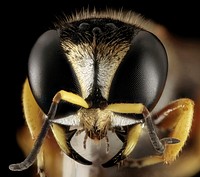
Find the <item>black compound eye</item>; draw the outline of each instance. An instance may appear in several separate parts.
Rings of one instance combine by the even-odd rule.
[[[59,32],[55,30],[49,30],[40,36],[33,47],[29,57],[28,70],[28,77],[29,81],[32,91],[33,95],[41,109],[46,113],[48,112],[53,96],[60,90],[64,90],[79,94],[79,85],[76,77],[70,64],[61,47],[60,43]],[[66,105],[61,110],[73,110],[71,105]]]
[[[119,102],[142,103],[150,110],[152,110],[158,101],[163,91],[165,84],[167,76],[168,68],[168,64],[167,55],[164,47],[160,41],[156,36],[149,32],[145,31],[140,31],[133,39],[131,43],[130,48],[118,68],[113,79],[110,90],[108,102],[112,103]]]

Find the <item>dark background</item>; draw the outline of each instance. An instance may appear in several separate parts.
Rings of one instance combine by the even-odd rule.
[[[21,95],[22,85],[26,76],[27,70],[27,61],[31,48],[38,37],[52,25],[56,18],[54,17],[61,15],[62,13],[69,14],[84,7],[95,7],[98,9],[104,9],[105,7],[122,8],[128,10],[132,10],[140,13],[146,17],[151,19],[167,27],[174,34],[184,38],[192,38],[196,40],[200,40],[200,29],[199,24],[200,20],[200,10],[198,5],[191,1],[185,3],[181,1],[174,5],[175,1],[170,2],[166,0],[157,2],[137,0],[128,1],[124,0],[120,1],[108,0],[99,0],[88,1],[84,0],[80,1],[75,0],[69,1],[62,1],[59,0],[55,1],[27,1],[23,2],[15,1],[8,1],[1,6],[1,48],[4,47],[1,51],[2,55],[1,72],[1,97],[2,104],[1,105],[1,145],[2,149],[1,154],[1,168],[5,177],[18,177],[29,176],[29,170],[22,172],[12,172],[7,169],[9,164],[22,161],[24,157],[21,151],[18,147],[15,140],[15,134],[17,130],[23,123],[21,101]]]

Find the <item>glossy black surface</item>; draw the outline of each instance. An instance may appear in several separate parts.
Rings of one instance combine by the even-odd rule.
[[[50,105],[55,94],[59,91],[63,89],[67,91],[79,94],[79,86],[70,63],[69,63],[64,54],[60,45],[59,35],[57,31],[53,30],[49,30],[40,36],[33,47],[29,58],[28,69],[28,76],[30,85],[34,96],[41,109],[46,113],[48,112]],[[73,110],[73,106],[68,104],[62,109],[69,110]]]
[[[129,50],[122,61],[114,77],[111,87],[108,101],[112,103],[128,102],[133,103],[142,103],[151,110],[156,104],[160,97],[165,85],[167,74],[168,66],[168,62],[166,52],[164,47],[157,37],[150,33],[145,31],[141,31],[132,39],[131,46]]]

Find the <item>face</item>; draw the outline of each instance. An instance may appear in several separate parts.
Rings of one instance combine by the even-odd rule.
[[[114,13],[86,13],[55,25],[55,29],[51,29],[40,36],[36,42],[30,54],[28,69],[28,76],[24,85],[23,96],[23,103],[25,116],[29,130],[33,137],[37,137],[36,141],[30,156],[22,163],[13,165],[9,168],[14,171],[26,169],[33,164],[37,157],[38,164],[42,164],[41,176],[47,171],[43,161],[45,146],[50,149],[47,142],[43,144],[46,135],[53,136],[59,149],[72,159],[84,165],[92,165],[92,161],[86,158],[72,144],[76,136],[84,135],[82,143],[85,150],[88,139],[92,141],[99,142],[105,139],[106,145],[106,150],[109,151],[110,137],[114,135],[122,142],[122,147],[114,154],[108,155],[109,159],[100,163],[105,169],[116,165],[127,158],[132,152],[138,143],[144,126],[147,129],[149,138],[156,155],[152,162],[158,163],[163,161],[167,163],[173,161],[182,148],[190,130],[191,125],[186,132],[184,138],[179,137],[179,133],[166,134],[175,122],[170,123],[163,133],[156,133],[155,130],[160,128],[161,123],[157,120],[158,127],[157,128],[150,113],[156,105],[160,98],[164,88],[167,77],[168,65],[168,61],[165,48],[159,39],[152,33],[141,26],[143,20],[133,14],[132,18],[139,18],[141,23],[134,23],[128,19],[128,15],[119,17]],[[192,100],[186,99],[170,104],[168,108],[164,108],[158,115],[159,118],[163,116],[167,119],[170,119],[172,110],[179,111],[182,117],[190,115],[189,121],[183,123],[190,125],[191,123],[193,112],[193,104]],[[166,145],[177,144],[181,141],[183,141],[181,145],[177,146],[177,150],[174,152],[171,147],[166,150]],[[136,162],[136,167],[140,164],[147,164],[149,160]],[[189,112],[181,112],[182,107],[187,107]],[[35,112],[40,112],[40,116]],[[161,134],[162,138],[158,138]]]

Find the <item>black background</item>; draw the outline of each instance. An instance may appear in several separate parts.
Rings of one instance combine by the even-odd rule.
[[[56,18],[54,17],[61,15],[62,13],[69,14],[84,7],[95,7],[98,9],[104,9],[105,7],[122,8],[128,10],[133,10],[140,13],[146,17],[152,19],[168,28],[174,34],[184,38],[192,38],[200,40],[200,29],[199,25],[200,19],[200,10],[198,5],[191,1],[187,2],[178,2],[173,1],[171,2],[166,0],[157,2],[137,0],[128,1],[124,0],[120,1],[108,0],[101,0],[88,1],[84,0],[80,1],[75,0],[69,1],[27,1],[23,2],[15,1],[8,1],[1,5],[1,55],[2,53],[1,62],[1,119],[1,168],[4,172],[0,176],[13,177],[18,177],[29,176],[29,170],[22,172],[12,172],[8,170],[8,165],[12,163],[18,162],[24,159],[24,157],[17,145],[15,139],[15,134],[17,130],[23,123],[21,101],[21,95],[22,85],[26,76],[27,70],[27,61],[31,48],[38,37],[52,25]]]

